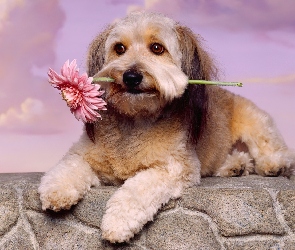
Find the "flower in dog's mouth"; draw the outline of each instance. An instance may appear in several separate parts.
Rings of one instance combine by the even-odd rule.
[[[68,59],[61,69],[61,75],[60,75],[50,68],[48,72],[49,79],[49,83],[55,88],[61,90],[62,97],[66,101],[68,106],[75,117],[79,120],[81,119],[84,123],[89,122],[95,122],[99,118],[102,116],[96,111],[101,110],[106,110],[106,102],[100,97],[105,91],[99,91],[101,85],[97,84],[92,84],[93,79],[92,77],[88,77],[87,72],[79,76],[79,68],[77,68],[76,60],[73,60],[70,64]]]
[[[241,87],[244,85],[240,82],[225,82],[215,81],[201,80],[197,80],[191,79],[187,81],[189,82],[187,83],[192,84],[198,84],[211,85],[228,86],[236,86]],[[111,78],[107,77],[95,77],[97,78],[93,78],[93,82],[115,82],[115,80]]]
[[[84,123],[89,122],[95,122],[99,118],[102,116],[96,111],[101,110],[106,110],[105,104],[107,104],[101,97],[104,91],[100,90],[100,85],[95,82],[115,82],[115,80],[111,78],[107,77],[97,77],[99,78],[88,77],[87,72],[79,76],[79,68],[77,68],[77,64],[75,59],[70,63],[68,59],[61,69],[61,75],[60,75],[50,68],[48,72],[49,79],[49,83],[55,88],[61,90],[62,97],[67,103],[70,108],[71,112],[75,115],[76,119],[80,120],[81,119]],[[243,83],[237,82],[223,82],[199,80],[189,80],[188,83],[191,84],[203,84],[216,85],[233,86],[237,86],[241,87]],[[143,91],[135,89],[130,89],[126,92],[135,95],[143,93]],[[155,93],[152,91],[148,92],[144,91],[145,94],[149,94],[153,95]]]

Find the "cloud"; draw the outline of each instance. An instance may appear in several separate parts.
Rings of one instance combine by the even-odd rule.
[[[107,0],[107,3],[116,5],[119,4],[130,4],[134,3],[134,0]]]
[[[136,11],[140,11],[144,10],[144,7],[139,5],[129,5],[127,8],[127,14],[131,14],[129,13]]]
[[[6,112],[0,114],[0,127],[2,131],[11,131],[19,133],[25,132],[26,133],[40,133],[40,128],[37,128],[40,126],[40,122],[44,116],[44,106],[43,102],[37,99],[27,98],[21,103],[20,107],[13,107],[9,108]]]
[[[275,77],[262,77],[248,78],[243,80],[243,82],[252,83],[260,83],[277,84],[295,84],[295,74],[286,74],[288,75],[283,75]]]
[[[58,94],[55,99],[50,96],[51,92],[47,79],[46,71],[45,70],[43,76],[34,74],[37,68],[46,68],[54,64],[56,41],[59,35],[59,31],[63,25],[65,18],[65,14],[60,6],[59,0],[1,0],[0,23],[0,76],[1,80],[0,89],[0,104],[1,124],[0,129],[7,131],[16,131],[26,133],[40,133],[43,131],[47,133],[50,129],[48,125],[52,125],[52,131],[59,131],[53,121],[48,123],[45,129],[37,129],[37,125],[33,125],[33,121],[44,127],[46,121],[41,119],[44,109],[54,119],[55,110],[59,106],[55,103],[58,98]]]
[[[22,5],[24,1],[22,0],[1,0],[0,5],[0,31],[2,27],[7,20],[11,10],[12,10],[17,7]]]
[[[12,108],[8,109],[8,111],[2,114],[0,114],[0,126],[8,126],[15,123],[30,123],[40,116],[41,116],[44,109],[44,104],[40,100],[29,98],[28,98],[22,103],[21,104],[19,109]]]
[[[244,33],[253,36],[254,38],[263,42],[269,42],[293,49],[295,46],[294,36],[295,26],[295,17],[294,13],[295,5],[295,1],[291,0],[285,0],[283,4],[279,1],[275,0],[243,0],[239,1],[233,0],[176,0],[172,1],[168,0],[146,0],[142,6],[130,5],[127,11],[129,13],[134,10],[145,9],[151,11],[159,12],[163,13],[198,32],[204,30],[217,30],[232,33]],[[275,36],[278,31],[282,36]]]
[[[294,13],[295,3],[293,0],[285,0],[283,4],[279,1],[273,0],[262,0],[258,1],[254,0],[246,0],[242,1],[230,0],[214,0],[210,1],[200,0],[177,0],[173,1],[167,0],[145,0],[145,8],[150,10],[159,11],[185,19],[192,19],[195,25],[206,26],[221,27],[233,31],[262,31],[266,32],[276,30],[284,30],[290,32],[295,32],[295,17]]]
[[[68,109],[61,112],[59,110],[55,110],[48,105],[46,106],[44,102],[38,99],[28,97],[17,107],[14,106],[2,113],[0,113],[0,132],[8,133],[7,132],[19,134],[58,134],[67,130],[71,130],[70,124],[74,119]],[[62,114],[65,113],[66,115]]]

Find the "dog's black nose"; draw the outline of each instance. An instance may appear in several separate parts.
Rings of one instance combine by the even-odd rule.
[[[143,78],[143,75],[134,70],[127,70],[123,75],[123,81],[128,88],[133,88],[139,85],[141,82]]]

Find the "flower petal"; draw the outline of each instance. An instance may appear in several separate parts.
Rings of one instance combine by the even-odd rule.
[[[95,122],[97,118],[101,118],[101,115],[96,111],[101,110],[106,110],[106,102],[99,96],[103,95],[104,91],[100,90],[100,85],[93,85],[92,83],[93,77],[88,77],[87,72],[79,76],[79,68],[77,68],[77,63],[75,59],[70,63],[68,59],[64,64],[61,69],[61,76],[54,71],[50,67],[48,73],[49,79],[49,83],[54,87],[60,90],[62,94],[63,98],[67,103],[70,108],[70,110],[78,120],[82,120],[84,122]]]

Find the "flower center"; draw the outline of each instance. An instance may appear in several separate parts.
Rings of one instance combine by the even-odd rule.
[[[66,101],[68,106],[73,109],[75,109],[79,106],[81,106],[79,103],[82,101],[83,97],[82,98],[82,93],[76,88],[72,86],[66,86],[61,89],[62,97],[65,101]]]

